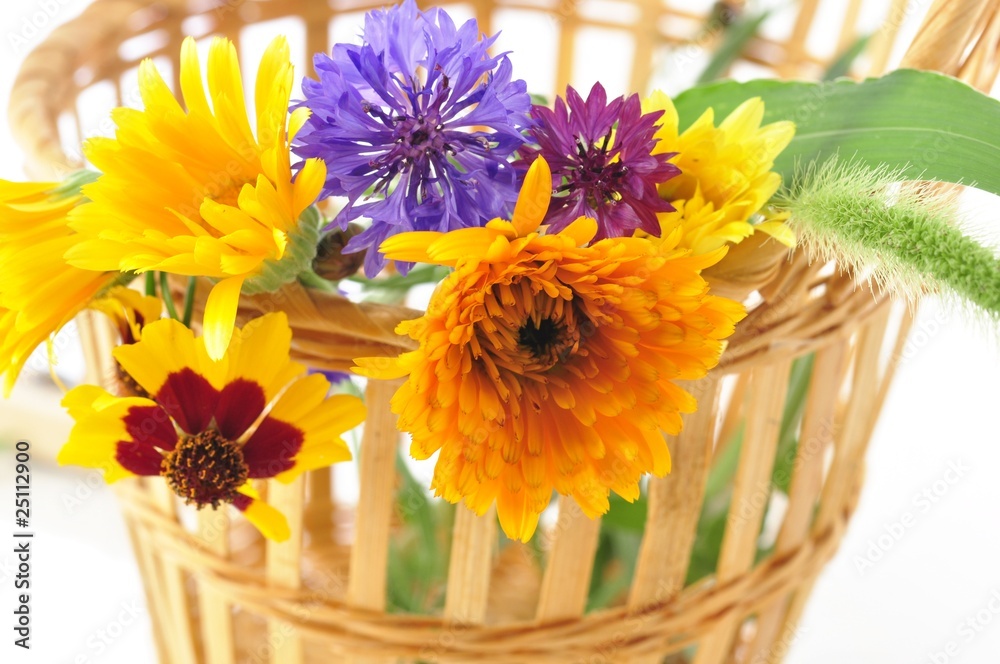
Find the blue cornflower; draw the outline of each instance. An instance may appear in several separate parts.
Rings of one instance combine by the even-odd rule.
[[[573,87],[567,88],[566,99],[557,98],[553,109],[536,105],[530,113],[534,122],[530,135],[536,145],[523,147],[524,164],[530,164],[539,153],[551,167],[554,183],[554,194],[545,220],[552,232],[558,232],[580,217],[586,216],[597,220],[598,232],[594,241],[610,237],[632,236],[637,228],[657,237],[662,232],[656,213],[674,211],[673,205],[659,197],[657,185],[679,175],[680,169],[669,162],[677,153],[652,154],[661,111],[643,114],[638,94],[608,102],[604,87],[596,83],[585,101]]]
[[[417,230],[449,231],[457,228],[483,225],[492,218],[508,216],[517,197],[518,176],[508,159],[523,143],[531,103],[523,80],[512,80],[512,66],[506,55],[492,56],[487,52],[497,37],[482,37],[473,19],[458,27],[443,9],[420,12],[413,0],[407,0],[400,5],[367,13],[361,46],[337,44],[330,55],[318,54],[313,62],[319,79],[303,81],[304,102],[313,112],[298,136],[293,151],[302,158],[320,157],[328,164],[324,196],[347,196],[348,203],[332,222],[342,228],[356,218],[370,219],[371,226],[349,241],[344,252],[367,250],[364,272],[374,277],[387,263],[377,249],[384,239],[399,232]]]

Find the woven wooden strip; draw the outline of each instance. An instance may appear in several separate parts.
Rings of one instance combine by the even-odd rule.
[[[849,0],[839,35],[835,53],[842,53],[852,45],[856,40],[858,36],[857,24],[862,3],[862,0]]]
[[[393,514],[396,476],[395,466],[399,442],[395,416],[391,411],[389,403],[398,386],[398,381],[369,380],[366,392],[367,417],[358,461],[360,490],[355,527],[355,537],[351,552],[350,574],[347,592],[347,602],[354,606],[373,611],[381,611],[385,609],[387,565],[391,519]],[[374,664],[377,660],[357,657],[356,664]]]
[[[232,613],[232,609],[227,597],[201,582],[199,577],[198,591],[199,615],[201,639],[206,664],[234,664],[235,649]],[[227,509],[213,510],[204,509],[198,513],[198,536],[209,550],[221,558],[226,559],[229,553],[229,517]]]
[[[522,623],[492,627],[467,626],[458,631],[437,620],[412,616],[386,616],[331,603],[322,597],[267,587],[250,571],[220,560],[200,547],[197,539],[180,531],[177,525],[152,506],[144,507],[142,494],[138,493],[125,506],[132,515],[151,520],[150,538],[167,554],[183,556],[189,563],[211,573],[206,580],[226,592],[244,608],[269,618],[299,622],[300,633],[341,648],[405,656],[425,650],[428,643],[438,643],[438,660],[461,661],[464,656],[492,662],[509,661],[510,656],[565,652],[579,655],[608,643],[620,643],[623,656],[666,650],[671,639],[670,652],[693,644],[703,630],[715,627],[728,617],[772,601],[800,581],[803,575],[815,573],[834,549],[842,531],[843,518],[833,530],[817,534],[789,558],[768,560],[749,572],[719,586],[686,589],[673,603],[650,608],[638,622],[622,609],[600,611],[575,620],[533,626]],[[632,638],[621,644],[620,633],[628,626]],[[301,602],[310,602],[308,611],[301,611]]]
[[[773,365],[756,368],[752,371],[746,407],[747,414],[740,461],[735,478],[729,515],[716,573],[717,582],[722,583],[745,573],[753,566],[758,536],[770,494],[771,474],[788,384],[789,362],[781,361]],[[728,655],[741,617],[735,616],[705,635],[700,643],[693,664],[721,664]]]
[[[823,469],[826,453],[833,443],[836,407],[846,368],[846,342],[841,342],[817,352],[804,413],[788,499],[788,507],[775,547],[774,556],[781,557],[790,554],[807,539],[818,499],[823,485]],[[783,597],[758,616],[754,640],[749,650],[750,660],[765,664],[776,664],[781,653],[775,646],[787,635],[779,634],[787,613],[789,597]]]
[[[991,9],[996,13],[995,0],[965,0],[958,2],[951,0],[934,0],[921,27],[906,54],[902,66],[921,69],[927,69],[957,73],[960,69],[963,56],[967,48],[984,28],[988,20],[987,11]]]
[[[545,569],[536,616],[539,621],[557,620],[576,617],[584,614],[600,531],[600,520],[587,517],[573,498],[562,496],[558,502],[558,521],[552,534],[553,544]]]
[[[466,507],[459,505],[456,511],[449,564],[448,585],[443,618],[452,629],[463,630],[483,623],[486,614],[493,556],[497,537],[495,508],[491,508],[483,517],[478,517]]]
[[[648,510],[642,545],[628,600],[628,607],[638,613],[649,607],[669,602],[679,594],[684,586],[693,547],[712,455],[721,383],[714,374],[689,387],[699,400],[699,410],[686,418],[684,428],[676,438],[670,440],[672,463],[671,474],[666,477],[649,479],[647,500]],[[656,654],[632,660],[632,664],[658,664],[662,655]]]
[[[266,577],[269,585],[297,591],[302,585],[302,572],[301,568],[303,541],[303,521],[305,480],[300,477],[290,484],[285,484],[276,480],[270,480],[268,490],[268,502],[288,519],[291,531],[291,537],[285,542],[268,541],[266,547]],[[303,642],[294,625],[283,621],[272,621],[268,625],[272,664],[302,664],[304,660]]]
[[[887,68],[889,59],[909,4],[909,0],[892,0],[887,13],[880,27],[874,34],[869,42],[868,53],[870,64],[867,72],[867,76],[877,76],[883,74]]]
[[[187,588],[187,574],[182,563],[183,557],[155,554],[157,559],[154,565],[158,568],[155,573],[161,578],[160,600],[164,602],[164,615],[169,617],[170,631],[168,646],[174,662],[196,661],[195,634],[191,610],[192,605]],[[165,482],[152,480],[147,483],[153,505],[167,519],[180,526],[177,515],[177,499]]]
[[[149,602],[148,598],[161,596],[160,578],[157,573],[155,557],[148,547],[144,535],[144,527],[141,520],[133,519],[126,515],[126,522],[131,544],[140,572],[147,604],[157,657],[159,662],[169,662],[169,652],[168,641],[171,637],[169,630],[169,620],[164,614],[162,605]]]
[[[826,482],[816,521],[817,527],[821,529],[838,517],[837,511],[844,505],[844,497],[850,493],[858,480],[863,460],[863,449],[867,442],[866,434],[873,411],[871,404],[878,392],[879,384],[877,379],[879,355],[884,338],[890,312],[888,307],[883,307],[871,325],[861,332],[857,347],[852,384],[852,398],[847,404],[843,427],[837,432],[834,461]]]

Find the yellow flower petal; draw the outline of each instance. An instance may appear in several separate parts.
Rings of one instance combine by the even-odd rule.
[[[776,220],[768,220],[753,226],[754,230],[763,232],[788,247],[795,247],[797,242],[796,236],[794,232],[784,221]]]
[[[445,234],[439,232],[431,231],[414,231],[391,236],[382,242],[379,249],[388,259],[411,262],[425,262],[430,261],[427,252],[430,245]]]
[[[700,253],[713,251],[727,243],[738,243],[755,231],[749,220],[765,205],[781,184],[780,175],[770,171],[776,158],[794,136],[795,124],[785,121],[761,126],[765,109],[761,98],[748,99],[734,110],[716,128],[713,109],[709,108],[685,132],[679,133],[679,119],[671,100],[660,92],[655,92],[643,102],[643,111],[663,110],[655,153],[672,152],[679,153],[671,161],[680,168],[682,173],[659,186],[660,194],[674,205],[676,212],[659,214],[662,235],[681,227],[683,233],[678,246]],[[782,241],[788,241],[787,234],[782,234]]]
[[[529,168],[523,183],[512,215],[511,222],[518,236],[524,236],[538,228],[548,210],[552,192],[552,179],[551,170],[544,158],[538,157]]]
[[[354,373],[368,378],[388,380],[404,377],[409,374],[409,369],[403,366],[395,358],[373,357],[357,358],[354,361],[357,366],[352,369]]]
[[[203,326],[204,330],[205,347],[210,358],[214,360],[221,360],[229,344],[235,324],[239,301],[240,293],[244,279],[240,277],[231,277],[216,284],[212,289],[206,302]]]
[[[291,533],[287,520],[283,514],[270,505],[258,499],[252,499],[246,509],[242,510],[242,514],[268,539],[278,542],[284,542],[290,538]]]

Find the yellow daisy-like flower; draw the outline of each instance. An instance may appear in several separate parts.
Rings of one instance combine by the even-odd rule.
[[[72,267],[63,260],[64,253],[77,244],[80,238],[67,225],[67,215],[83,200],[76,189],[55,183],[17,183],[0,180],[0,374],[4,375],[4,393],[9,394],[19,373],[35,348],[69,322],[94,297],[113,282],[116,275]]]
[[[89,308],[102,312],[110,319],[117,329],[122,343],[127,344],[135,343],[140,340],[143,327],[159,319],[162,313],[163,302],[159,297],[147,296],[125,286],[116,286],[108,291],[105,296],[92,302]]]
[[[581,217],[560,232],[546,235],[538,232],[551,197],[551,175],[547,163],[539,157],[528,172],[511,221],[493,220],[485,227],[451,232],[404,232],[385,241],[381,247],[389,259],[432,263],[456,268],[436,289],[425,316],[399,325],[398,331],[419,341],[419,348],[394,359],[366,358],[357,360],[359,374],[377,378],[409,377],[391,401],[400,429],[413,435],[411,455],[423,460],[440,450],[431,488],[450,502],[461,501],[481,515],[496,501],[500,523],[510,538],[528,540],[554,491],[572,496],[591,517],[607,512],[610,490],[634,501],[642,474],[665,475],[671,467],[664,433],[675,434],[682,428],[681,413],[695,411],[696,400],[674,382],[700,378],[717,363],[726,338],[745,313],[741,304],[710,295],[699,271],[721,259],[725,249],[697,257],[674,247],[678,233],[663,241],[635,237],[606,239],[590,244],[597,231],[595,220]]]
[[[710,108],[683,133],[679,133],[679,118],[673,103],[666,94],[658,91],[643,101],[643,112],[663,111],[654,152],[678,152],[671,161],[681,169],[681,174],[659,185],[660,196],[671,202],[676,211],[659,214],[663,237],[681,228],[680,247],[689,248],[696,254],[710,253],[729,243],[737,243],[757,231],[764,231],[789,246],[795,245],[794,235],[779,219],[766,219],[760,223],[750,224],[752,216],[759,213],[781,185],[781,175],[771,171],[775,159],[793,138],[795,129],[793,122],[783,121],[761,126],[765,103],[759,98],[750,99],[739,106],[717,128],[714,123],[714,111]]]
[[[210,45],[206,96],[195,41],[186,38],[181,53],[180,78],[184,110],[150,60],[139,67],[139,86],[145,110],[115,109],[116,137],[90,139],[83,151],[104,174],[83,191],[92,202],[74,211],[71,225],[86,238],[66,255],[72,265],[92,270],[159,271],[218,279],[208,298],[204,323],[207,347],[213,359],[221,357],[232,332],[241,288],[268,290],[296,276],[293,268],[313,256],[318,235],[318,218],[302,215],[316,199],[326,176],[323,162],[309,159],[293,181],[288,143],[309,115],[305,108],[287,115],[294,74],[286,39],[279,37],[265,51],[255,83],[256,135],[250,126],[235,46],[219,37]]]
[[[209,358],[204,341],[176,320],[163,319],[144,326],[141,341],[114,349],[114,356],[123,368],[151,397],[117,397],[96,386],[84,385],[71,390],[62,401],[76,423],[58,457],[59,462],[103,469],[108,483],[130,476],[163,476],[174,492],[198,508],[233,503],[265,536],[279,541],[289,538],[289,529],[283,516],[258,498],[249,481],[271,477],[289,483],[303,472],[350,459],[351,455],[341,435],[364,420],[365,407],[357,397],[341,395],[326,398],[331,384],[321,374],[306,374],[306,367],[289,359],[291,332],[284,312],[257,318],[235,332],[226,354],[219,362]]]

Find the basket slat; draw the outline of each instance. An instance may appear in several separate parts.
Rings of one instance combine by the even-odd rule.
[[[398,381],[369,380],[365,398],[367,414],[358,461],[360,489],[355,526],[355,537],[351,552],[350,571],[347,592],[347,601],[351,606],[380,612],[385,609],[387,565],[391,520],[394,508],[396,473],[395,466],[400,436],[395,428],[396,417],[391,411],[389,401],[399,385]],[[354,661],[358,664],[373,664],[379,660],[358,657]]]
[[[841,28],[835,53],[841,53],[851,46],[856,40],[858,36],[857,25],[862,3],[862,0],[850,0],[845,15]]]
[[[752,369],[746,406],[747,414],[739,465],[735,477],[731,504],[716,574],[717,582],[721,584],[733,580],[752,567],[757,549],[757,542],[767,505],[771,482],[771,475],[788,385],[790,363],[786,359],[776,363]],[[727,619],[702,639],[693,664],[722,664],[728,655],[740,620]]]
[[[582,615],[586,606],[600,530],[600,519],[588,518],[573,498],[561,496],[558,502],[558,519],[553,536],[553,544],[543,578],[536,615],[536,619],[541,622],[576,617]]]
[[[711,375],[698,383],[699,409],[687,418],[682,432],[670,443],[672,462],[671,474],[663,478],[654,478],[649,481],[647,504],[648,510],[643,539],[628,600],[628,609],[639,611],[651,605],[665,603],[676,597],[684,586],[695,538],[714,443],[721,384],[717,376]],[[632,659],[632,664],[657,664],[662,658],[657,654]]]
[[[720,385],[719,380],[711,376],[700,384],[702,388],[698,410],[686,419],[685,426],[680,434],[669,442],[672,465],[671,472],[666,478],[650,478],[648,492],[648,511],[643,540],[637,562],[636,570],[628,601],[629,609],[640,610],[652,604],[668,601],[677,595],[684,585],[696,532],[698,517],[714,443]]]
[[[268,484],[268,500],[271,505],[285,515],[291,528],[291,537],[285,542],[266,541],[266,574],[268,583],[282,589],[299,589],[302,585],[301,571],[305,482],[301,476],[289,485],[272,479]],[[272,664],[301,664],[304,660],[304,649],[302,640],[294,626],[284,622],[271,620],[268,625]]]
[[[175,664],[197,660],[190,598],[188,594],[186,574],[180,560],[168,551],[157,553],[158,564],[166,606],[165,613],[169,618],[171,627],[170,636],[167,643]],[[154,506],[172,521],[177,522],[177,499],[164,481],[152,481],[147,484]]]
[[[199,586],[199,597],[201,637],[206,664],[235,664],[235,646],[233,629],[232,608],[224,593],[218,591],[207,583],[202,582]],[[207,548],[220,558],[227,559],[229,554],[229,530],[230,522],[227,509],[207,510],[198,512],[198,536]]]
[[[797,74],[803,57],[807,52],[807,40],[820,4],[819,0],[799,0],[798,5],[798,13],[791,34],[785,44],[785,59],[783,63],[778,69],[780,75],[784,78],[793,78]]]
[[[836,406],[846,367],[846,342],[840,342],[817,352],[809,387],[788,499],[788,507],[776,544],[774,555],[780,557],[789,555],[806,541],[815,509],[823,484],[823,467],[827,450],[832,446],[835,423]],[[749,660],[763,664],[773,664],[781,654],[774,645],[788,641],[788,634],[778,634],[787,614],[789,597],[781,598],[758,616],[755,638],[751,647]]]
[[[860,453],[867,442],[865,437],[870,420],[874,418],[872,404],[878,392],[878,360],[888,323],[889,309],[884,307],[876,316],[869,327],[860,334],[855,355],[852,383],[852,398],[848,401],[843,421],[843,427],[837,432],[834,459],[824,489],[814,529],[819,530],[832,525],[846,501],[846,497],[860,477],[863,457]]]
[[[148,534],[141,523],[127,516],[128,531],[142,579],[144,592],[147,598],[147,609],[150,615],[155,647],[158,659],[163,664],[169,664],[170,653],[167,645],[169,638],[169,619],[164,614],[163,608],[158,602],[148,602],[148,598],[162,597],[161,580],[156,571],[155,557],[150,549],[152,539]]]
[[[459,505],[456,510],[450,557],[444,615],[446,623],[459,627],[482,624],[486,615],[493,556],[497,539],[496,512],[494,506],[481,518],[463,505]]]

